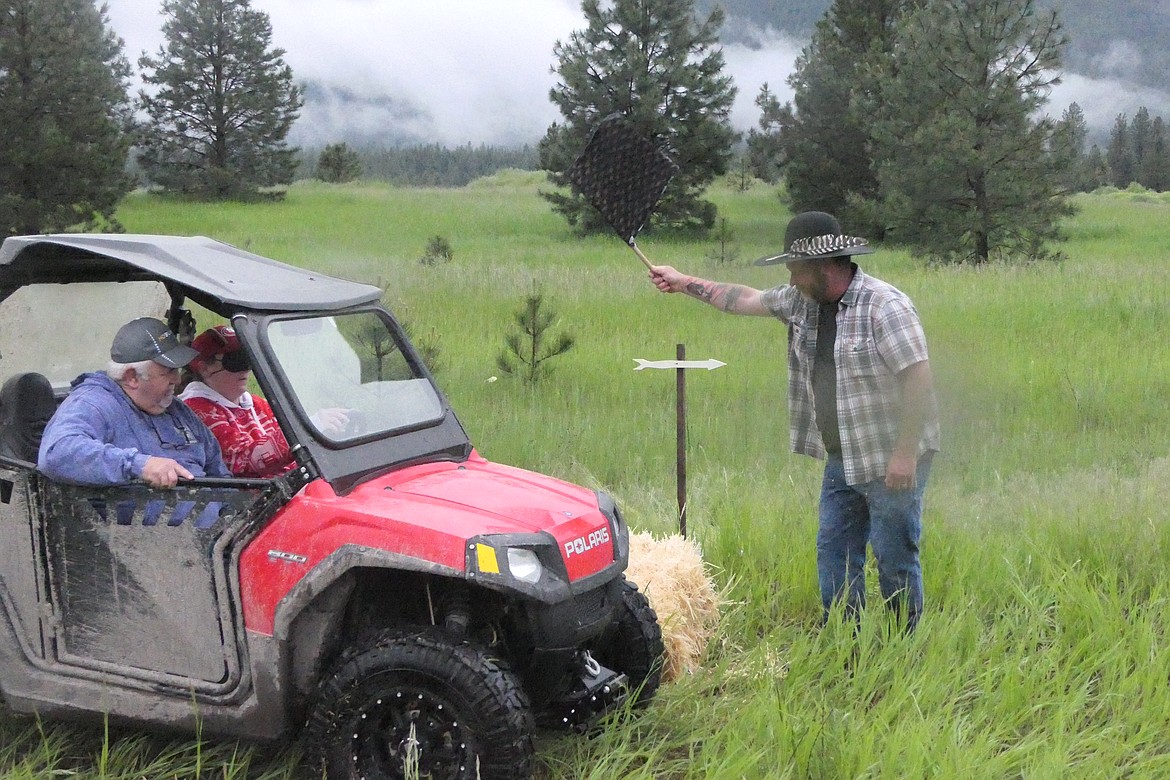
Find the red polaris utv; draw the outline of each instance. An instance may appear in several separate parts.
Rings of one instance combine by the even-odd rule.
[[[536,723],[585,729],[610,709],[647,702],[659,685],[663,643],[657,619],[644,596],[622,576],[628,560],[628,528],[610,496],[480,457],[398,323],[380,304],[381,289],[291,267],[207,238],[136,235],[48,235],[7,238],[0,247],[0,690],[9,709],[44,716],[105,716],[117,721],[252,739],[302,739],[312,769],[333,778],[526,778],[533,770],[533,733]],[[96,488],[53,482],[34,470],[40,429],[79,372],[104,369],[114,331],[135,316],[160,316],[187,339],[193,334],[192,302],[231,321],[248,355],[259,383],[297,456],[299,468],[272,480],[198,479],[167,491],[136,485]],[[331,437],[309,420],[317,409],[348,409],[348,430]]]

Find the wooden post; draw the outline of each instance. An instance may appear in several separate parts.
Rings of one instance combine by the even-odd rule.
[[[676,461],[678,514],[680,535],[686,539],[686,512],[687,508],[686,493],[687,464],[686,425],[686,395],[685,374],[686,370],[680,363],[685,360],[685,344],[676,344],[676,357],[680,364],[676,369],[676,389],[677,401],[676,418],[677,438]]]
[[[675,368],[676,372],[676,431],[677,435],[676,456],[676,476],[679,528],[681,536],[685,539],[687,532],[687,499],[686,495],[687,465],[686,397],[685,374],[687,369],[702,369],[713,370],[727,364],[715,359],[709,359],[702,361],[686,361],[685,356],[685,344],[676,344],[676,360],[650,360],[639,358],[633,358],[637,365],[634,370]]]

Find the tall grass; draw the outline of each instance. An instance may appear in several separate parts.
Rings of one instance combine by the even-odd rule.
[[[670,359],[681,342],[693,358],[718,357],[727,367],[688,375],[689,527],[729,594],[725,618],[702,671],[664,688],[649,711],[590,740],[544,734],[540,742],[541,773],[547,778],[1089,778],[1170,776],[1170,581],[1168,577],[1170,473],[1170,347],[1163,322],[1170,298],[1164,278],[1170,244],[1170,199],[1124,192],[1081,197],[1062,264],[927,269],[902,252],[885,250],[864,258],[863,268],[909,292],[925,321],[944,417],[944,449],[931,475],[923,542],[928,611],[914,637],[892,634],[879,609],[867,612],[857,635],[834,624],[820,631],[813,544],[819,465],[786,453],[784,330],[771,320],[730,317],[679,296],[659,295],[632,253],[611,235],[577,239],[536,195],[540,176],[510,172],[459,190],[403,190],[371,185],[297,185],[284,203],[243,206],[176,204],[137,194],[127,199],[118,216],[130,231],[210,235],[286,261],[388,286],[390,305],[419,332],[435,333],[442,356],[441,382],[483,455],[610,490],[637,528],[664,534],[674,530],[674,381],[669,372],[633,371],[633,358]],[[12,718],[0,721],[0,779],[68,774],[78,777],[189,777],[193,749],[180,741],[170,766],[125,734],[112,753],[103,734]],[[743,193],[721,188],[712,192],[736,237],[741,261],[714,266],[706,244],[645,235],[638,244],[654,260],[700,275],[764,287],[785,280],[782,268],[755,268],[746,261],[775,248],[787,216],[773,190],[760,186]],[[504,377],[489,383],[514,308],[535,287],[578,341],[534,390]],[[284,777],[294,758],[213,742],[199,754],[199,774],[208,777]],[[444,235],[454,250],[453,262],[429,267],[417,262],[432,235]]]

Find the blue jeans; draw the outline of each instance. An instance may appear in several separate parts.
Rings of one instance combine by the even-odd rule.
[[[923,496],[930,469],[932,452],[919,459],[916,475],[916,488],[909,490],[890,490],[882,479],[851,486],[846,484],[842,458],[839,454],[829,455],[825,466],[819,510],[819,527],[817,537],[817,561],[818,577],[825,617],[834,602],[844,597],[846,612],[856,616],[865,605],[865,564],[867,544],[872,547],[877,565],[881,594],[887,605],[905,617],[907,629],[914,629],[923,605],[923,590],[919,550]]]

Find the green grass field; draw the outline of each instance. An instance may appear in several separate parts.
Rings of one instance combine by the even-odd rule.
[[[729,601],[703,671],[664,688],[648,712],[593,739],[543,735],[538,749],[546,778],[1170,778],[1170,469],[1170,341],[1162,319],[1169,310],[1170,196],[1127,192],[1082,196],[1061,264],[928,269],[899,250],[864,257],[863,268],[911,294],[925,323],[943,412],[944,448],[930,479],[923,546],[928,611],[914,637],[890,636],[879,609],[865,616],[858,637],[836,625],[820,631],[814,543],[820,464],[786,452],[784,329],[768,319],[730,317],[686,298],[657,293],[636,257],[612,235],[577,239],[537,196],[540,175],[509,172],[455,191],[298,183],[283,203],[210,205],[170,202],[135,193],[118,213],[128,232],[204,234],[286,261],[385,286],[391,309],[439,347],[438,378],[483,455],[611,491],[636,529],[665,534],[675,529],[675,401],[673,372],[633,371],[634,358],[669,359],[682,342],[690,359],[718,358],[727,367],[688,375],[689,524]],[[273,752],[244,744],[154,737],[0,717],[0,778],[292,778],[295,748]],[[755,268],[749,260],[775,249],[788,217],[772,189],[760,185],[743,193],[719,187],[712,194],[733,232],[740,259],[720,265],[709,258],[715,244],[646,236],[638,244],[653,260],[702,276],[766,287],[786,280],[783,268]],[[494,363],[524,295],[537,288],[578,343],[534,390],[498,373]],[[433,235],[445,236],[455,252],[451,263],[428,267],[417,261]]]

